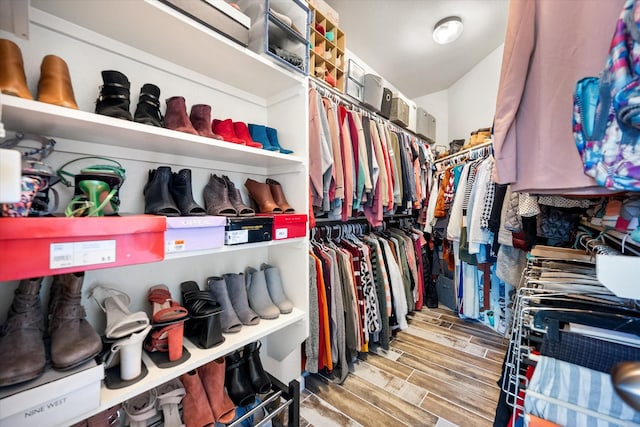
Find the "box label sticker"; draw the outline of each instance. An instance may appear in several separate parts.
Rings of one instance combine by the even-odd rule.
[[[286,239],[288,235],[288,229],[286,228],[279,228],[275,230],[275,238],[276,240],[281,239]]]
[[[226,244],[229,245],[247,243],[249,239],[247,238],[249,237],[248,230],[234,230],[226,232]]]
[[[111,263],[116,262],[116,240],[104,240],[100,241],[73,242],[65,243],[54,243],[50,244],[50,260],[49,269],[56,269],[90,265]]]
[[[166,253],[179,252],[185,251],[186,246],[185,244],[185,240],[181,239],[178,239],[174,240],[167,240],[166,243],[166,250],[165,248]]]

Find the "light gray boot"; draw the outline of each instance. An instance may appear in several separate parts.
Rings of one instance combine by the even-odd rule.
[[[222,309],[221,316],[221,321],[222,331],[225,333],[233,333],[241,331],[242,324],[235,311],[228,292],[226,283],[224,278],[219,276],[207,278],[207,285],[210,294],[220,305]]]
[[[262,264],[261,268],[265,273],[267,288],[272,301],[279,309],[281,314],[287,314],[292,312],[293,308],[293,304],[284,292],[283,285],[279,269],[267,264]]]
[[[244,325],[253,325],[258,324],[260,320],[260,316],[253,311],[249,306],[248,297],[243,274],[230,273],[223,275],[226,283],[229,296],[232,304],[237,315]]]
[[[246,271],[247,291],[249,303],[252,309],[263,319],[274,319],[278,317],[280,313],[280,311],[277,306],[273,304],[268,291],[265,276],[263,270],[257,270],[251,267],[247,267]]]

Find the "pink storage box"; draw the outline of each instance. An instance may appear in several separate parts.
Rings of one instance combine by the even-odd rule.
[[[166,217],[167,229],[165,232],[165,254],[215,249],[224,246],[224,229],[226,222],[226,217],[220,216],[186,216],[184,217]]]

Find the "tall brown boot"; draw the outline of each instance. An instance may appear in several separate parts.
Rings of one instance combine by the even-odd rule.
[[[99,354],[102,349],[102,343],[99,335],[87,321],[85,309],[81,304],[81,293],[84,276],[84,272],[55,275],[51,287],[51,294],[49,307],[51,344],[51,361],[54,369],[63,370],[70,369],[83,363]]]
[[[14,299],[9,311],[7,319],[0,336],[0,386],[6,386],[23,382],[36,378],[44,372],[45,364],[45,348],[43,339],[44,323],[39,294],[42,278],[34,278],[22,280],[15,292]]]
[[[68,67],[65,61],[60,57],[53,55],[48,55],[43,58],[41,65],[41,73],[38,88],[38,101],[74,109],[78,109],[75,99]]]
[[[228,424],[234,419],[236,412],[236,407],[225,390],[225,358],[221,357],[206,364],[196,369],[197,370],[205,390],[216,421],[223,424]]]
[[[20,48],[12,41],[5,39],[0,39],[0,91],[3,93],[27,99],[33,99],[33,98],[27,86],[23,60]]]

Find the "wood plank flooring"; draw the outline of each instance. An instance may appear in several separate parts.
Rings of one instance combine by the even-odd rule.
[[[481,324],[465,322],[447,308],[420,310],[409,315],[409,328],[398,333],[391,343],[389,351],[380,351],[356,362],[344,383],[340,386],[321,374],[305,376],[306,390],[302,393],[300,407],[301,427],[359,426],[368,427],[387,426],[492,427],[494,413],[500,390],[497,384],[501,370],[501,365],[508,341]]]

